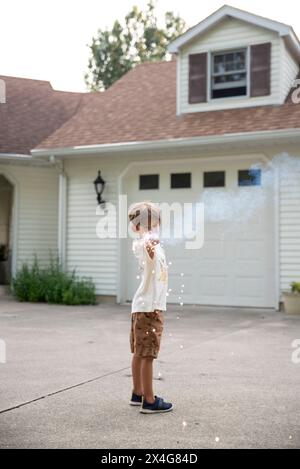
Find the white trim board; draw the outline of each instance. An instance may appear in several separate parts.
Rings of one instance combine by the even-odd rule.
[[[225,144],[253,143],[257,144],[262,143],[272,144],[277,143],[282,143],[282,139],[286,138],[289,142],[290,138],[296,139],[297,143],[300,143],[300,129],[296,128],[291,129],[273,130],[250,132],[232,133],[198,137],[165,139],[159,140],[124,142],[109,144],[81,145],[79,146],[54,148],[50,149],[33,149],[31,152],[34,157],[45,157],[58,156],[62,157],[73,156],[83,156],[83,154],[106,154],[132,151],[169,149],[181,147],[185,148],[189,147],[221,145],[223,149]]]

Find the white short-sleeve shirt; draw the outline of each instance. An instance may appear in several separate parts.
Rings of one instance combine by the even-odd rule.
[[[168,285],[168,267],[166,261],[165,253],[160,243],[153,245],[154,253],[153,260],[149,255],[146,246],[146,242],[143,238],[138,240],[134,240],[132,248],[134,253],[138,260],[141,273],[141,281],[132,301],[132,305],[131,312],[152,312],[156,310],[166,311],[166,301]]]

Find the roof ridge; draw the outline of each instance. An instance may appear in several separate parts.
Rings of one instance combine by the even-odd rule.
[[[19,80],[24,80],[37,82],[49,84],[52,87],[50,80],[45,80],[33,78],[25,77],[20,77],[12,75],[6,75],[0,74],[0,77],[3,78],[11,78]]]

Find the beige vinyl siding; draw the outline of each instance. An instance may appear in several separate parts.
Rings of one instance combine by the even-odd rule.
[[[13,179],[16,185],[16,189],[14,194],[17,223],[12,228],[15,232],[15,237],[16,245],[13,246],[17,255],[16,262],[16,267],[19,268],[23,262],[31,262],[35,253],[43,265],[49,261],[50,253],[57,254],[57,238],[58,216],[57,210],[58,204],[58,175],[57,171],[51,168],[44,168],[40,167],[7,165],[0,164],[0,173],[9,178]]]
[[[229,18],[223,20],[209,31],[196,40],[187,45],[182,50],[178,57],[179,63],[177,76],[180,77],[180,86],[178,86],[178,112],[181,113],[235,108],[279,103],[281,98],[280,79],[281,40],[277,34],[268,30],[252,25],[246,23],[236,19]],[[265,97],[249,98],[245,97],[241,98],[231,98],[213,100],[207,103],[193,104],[188,104],[188,56],[193,53],[223,51],[238,48],[245,48],[251,45],[269,42],[272,44],[271,55],[271,95]],[[210,80],[210,64],[209,62],[208,74]]]
[[[287,49],[283,41],[282,42],[282,52],[283,56],[282,65],[282,101],[285,101],[286,97],[288,96],[289,92],[293,85],[293,83],[297,76],[299,72],[299,64],[297,64]]]
[[[93,184],[99,169],[101,169],[102,176],[106,182],[103,199],[112,204],[117,204],[118,177],[123,168],[118,162],[112,163],[95,158],[82,157],[83,159],[66,162],[65,169],[68,178],[67,201],[68,208],[67,213],[67,220],[66,265],[69,270],[75,269],[80,276],[91,277],[95,283],[97,295],[117,295],[118,243],[117,239],[98,239],[96,231],[97,224],[102,218],[96,214],[97,203],[95,190]],[[110,222],[114,220],[110,217]]]
[[[279,239],[280,247],[280,282],[281,290],[289,290],[291,281],[300,281],[300,156],[299,163],[294,171],[284,166],[280,172],[280,181],[279,188],[280,192],[279,209],[280,233]]]

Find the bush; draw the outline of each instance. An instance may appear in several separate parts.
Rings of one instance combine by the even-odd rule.
[[[94,285],[91,281],[87,280],[77,280],[71,283],[67,289],[63,293],[63,304],[72,305],[81,305],[84,298],[84,304],[95,304],[95,289]]]
[[[73,305],[85,305],[96,304],[95,286],[91,280],[83,278],[81,279],[76,276],[74,270],[72,273],[63,271],[58,259],[51,258],[49,267],[41,268],[36,256],[33,263],[30,267],[27,263],[24,263],[14,279],[12,285],[14,294],[19,301],[40,302]]]
[[[300,293],[300,282],[293,282],[291,285],[291,291],[294,293]]]

